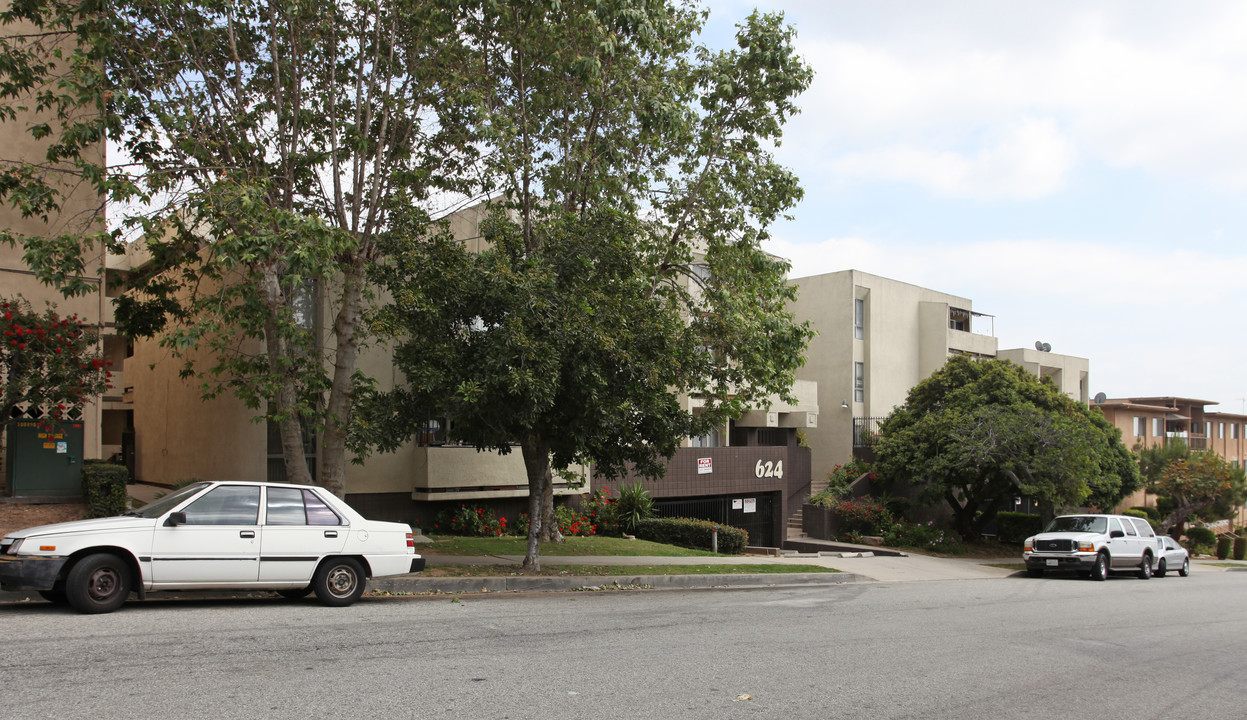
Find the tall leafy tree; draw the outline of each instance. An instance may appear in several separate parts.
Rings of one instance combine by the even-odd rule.
[[[952,508],[954,527],[966,537],[976,537],[993,518],[1003,500],[1021,494],[1033,497],[1050,518],[1055,507],[1093,504],[1108,511],[1140,485],[1137,467],[1116,430],[1097,412],[1063,395],[1056,387],[1006,360],[976,360],[954,355],[944,367],[911,389],[905,401],[882,423],[875,469],[891,481],[917,484],[928,501],[944,501]]]
[[[453,434],[478,448],[509,452],[514,442],[523,454],[530,492],[530,531],[525,566],[539,567],[539,540],[558,535],[552,516],[552,476],[577,462],[592,462],[599,473],[619,474],[629,462],[653,477],[686,435],[700,433],[790,387],[810,333],[787,312],[786,265],[759,250],[769,224],[801,197],[796,178],[769,155],[811,74],[793,51],[791,30],[776,16],[754,14],[740,26],[736,49],[715,53],[692,42],[705,16],[695,5],[677,0],[482,3],[465,27],[478,64],[482,166],[490,212],[481,230],[489,248],[474,255],[453,237],[429,237],[418,221],[393,234],[391,259],[376,276],[395,298],[382,319],[382,328],[405,339],[395,356],[408,385],[377,398],[363,436],[385,450],[404,440],[421,419],[412,409],[444,411],[454,418]],[[698,397],[698,412],[686,411],[680,396]]]
[[[450,184],[454,163],[472,155],[463,133],[457,76],[461,36],[459,3],[432,0],[219,1],[215,0],[25,0],[10,4],[0,21],[22,30],[3,39],[0,92],[10,121],[23,121],[33,136],[53,139],[42,162],[9,158],[0,182],[0,196],[28,215],[55,217],[69,185],[89,184],[101,198],[100,211],[62,232],[3,239],[24,245],[28,264],[45,280],[71,293],[82,291],[82,257],[96,244],[116,250],[123,239],[146,243],[151,260],[119,300],[117,318],[132,335],[153,335],[186,361],[183,374],[201,379],[205,396],[232,390],[264,419],[279,424],[288,478],[311,483],[301,432],[313,428],[319,439],[319,482],[341,496],[344,492],[346,430],[361,377],[356,372],[369,296],[365,276],[396,192],[415,202]],[[106,139],[111,143],[108,164],[90,152]],[[111,219],[110,230],[100,230],[105,204]]]
[[[1175,538],[1181,534],[1188,518],[1198,514],[1220,518],[1231,517],[1236,509],[1247,501],[1247,476],[1241,467],[1237,467],[1222,457],[1210,451],[1192,451],[1182,439],[1174,439],[1161,446],[1137,449],[1138,461],[1149,491],[1159,496],[1158,506],[1165,514],[1160,523],[1161,532],[1169,532],[1171,528],[1177,528]]]

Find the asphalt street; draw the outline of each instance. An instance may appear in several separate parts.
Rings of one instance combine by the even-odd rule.
[[[878,582],[738,590],[530,593],[452,598],[443,596],[369,597],[346,609],[260,598],[223,600],[149,600],[103,616],[83,616],[39,602],[0,604],[0,666],[5,718],[346,718],[965,718],[1149,718],[1241,716],[1247,668],[1241,649],[1247,618],[1241,609],[1247,574],[1205,570],[1189,576],[1142,581],[1124,575],[1100,584],[1067,577]]]

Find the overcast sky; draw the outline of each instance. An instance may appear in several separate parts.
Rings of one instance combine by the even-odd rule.
[[[1222,403],[1210,410],[1241,413],[1247,405],[1247,383],[1241,371],[1247,341],[1247,2],[1046,2],[905,0],[706,0],[712,11],[707,40],[723,46],[750,9],[781,10],[797,30],[799,50],[817,73],[777,155],[802,178],[807,195],[791,221],[777,226],[769,250],[793,261],[793,278],[852,268],[970,298],[976,311],[994,315],[1000,348],[1031,347],[1041,339],[1057,352],[1091,359],[1091,392],[1114,396],[1173,395]]]

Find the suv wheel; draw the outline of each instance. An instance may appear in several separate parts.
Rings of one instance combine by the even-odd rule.
[[[1145,553],[1138,571],[1137,575],[1140,579],[1147,580],[1151,578],[1153,573],[1152,562],[1152,557],[1150,553]]]
[[[1098,581],[1103,581],[1107,579],[1109,572],[1109,564],[1107,553],[1100,553],[1097,556],[1090,575],[1091,579]]]

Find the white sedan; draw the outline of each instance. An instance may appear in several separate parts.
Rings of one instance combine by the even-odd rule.
[[[142,600],[149,591],[173,590],[262,589],[295,598],[314,592],[325,605],[344,606],[354,602],[363,594],[368,578],[423,571],[426,561],[416,552],[411,528],[403,523],[368,521],[335,496],[320,487],[247,482],[197,482],[126,515],[41,526],[10,533],[0,540],[0,589],[36,591],[52,602],[64,602],[82,613],[107,613],[119,608],[133,590]]]
[[[1160,535],[1162,546],[1157,562],[1157,567],[1155,573],[1156,577],[1164,577],[1168,571],[1176,569],[1180,576],[1185,577],[1189,574],[1190,568],[1189,552],[1170,536]]]

